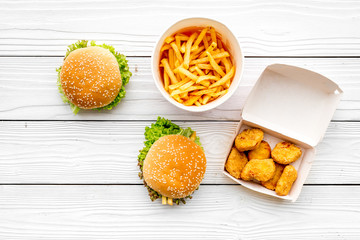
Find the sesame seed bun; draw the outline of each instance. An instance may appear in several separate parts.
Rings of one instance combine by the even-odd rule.
[[[143,167],[143,176],[147,185],[163,196],[171,198],[183,198],[194,192],[200,184],[204,176],[206,169],[206,160],[205,155],[201,147],[188,138],[180,135],[168,135],[158,139],[152,146],[146,156]]]
[[[92,46],[90,47],[82,48],[75,50],[69,54],[65,60],[60,73],[61,86],[67,98],[75,105],[83,109],[90,109],[103,107],[111,103],[115,99],[119,92],[122,84],[120,71],[118,63],[114,55],[108,50],[101,47]]]

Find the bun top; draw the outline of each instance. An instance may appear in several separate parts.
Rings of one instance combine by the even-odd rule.
[[[116,98],[121,88],[122,82],[118,63],[114,55],[108,50],[101,47],[91,46],[92,47],[81,48],[71,52],[65,60],[60,73],[61,86],[67,98],[75,105],[83,109],[91,109],[105,106],[111,103]]]
[[[152,146],[146,156],[143,167],[143,173],[144,179],[148,186],[149,186],[163,196],[171,198],[183,198],[194,192],[200,184],[204,176],[206,168],[206,160],[205,155],[201,147],[188,138],[180,135],[168,135],[158,139]]]

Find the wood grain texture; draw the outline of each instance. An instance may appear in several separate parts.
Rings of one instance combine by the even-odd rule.
[[[52,122],[41,121],[37,122],[10,121],[0,123],[0,183],[59,183],[141,184],[142,182],[138,177],[137,157],[139,150],[143,148],[145,126],[149,126],[152,122],[127,122],[64,122],[60,121]],[[311,184],[360,184],[360,167],[358,158],[360,154],[360,123],[331,123],[324,140],[320,143],[314,163],[306,183]],[[176,122],[183,127],[191,127],[196,130],[204,147],[208,161],[204,184],[236,184],[222,174],[223,163],[227,155],[227,151],[238,122]]]
[[[175,206],[162,206],[160,202],[151,202],[147,195],[147,191],[141,186],[0,186],[0,238],[15,240],[25,239],[29,240],[42,239],[64,239],[87,240],[98,239],[107,240],[114,239],[226,239],[241,240],[274,239],[358,239],[360,232],[359,226],[360,218],[360,186],[341,187],[337,186],[305,186],[298,201],[294,203],[285,202],[258,194],[245,189],[240,186],[203,186],[194,194],[194,198],[185,205]]]
[[[0,8],[0,55],[10,55],[14,56],[29,55],[62,56],[68,44],[80,39],[87,39],[99,41],[114,45],[120,51],[130,56],[150,56],[153,47],[160,34],[172,23],[183,18],[194,17],[208,17],[216,19],[224,23],[231,28],[243,47],[246,56],[360,56],[360,33],[356,28],[360,23],[360,2],[351,0],[317,1],[312,0],[287,2],[279,1],[216,1],[212,0],[194,1],[190,0],[178,1],[119,1],[109,0],[102,1],[1,1]]]
[[[114,109],[110,111],[85,111],[75,116],[71,111],[69,105],[63,103],[58,92],[56,81],[57,77],[55,69],[62,64],[62,58],[58,57],[52,58],[32,58],[2,57],[0,61],[0,119],[45,120],[154,120],[160,115],[173,120],[240,120],[241,110],[248,94],[261,73],[267,65],[275,63],[283,63],[307,68],[323,74],[339,84],[344,91],[343,97],[333,118],[335,120],[360,120],[360,81],[360,58],[247,58],[245,62],[245,71],[239,88],[227,102],[213,110],[202,113],[189,113],[170,104],[160,93],[154,84],[151,72],[149,58],[129,58],[129,63],[131,70],[134,74],[126,88],[127,94],[121,103]]]
[[[0,239],[17,240],[54,239],[58,240],[179,239],[230,239],[235,240],[282,239],[360,239],[360,80],[360,1],[341,0],[247,1],[186,0],[178,1],[55,0],[26,1],[20,0],[0,0]],[[297,203],[291,203],[265,196],[234,184],[221,173],[225,156],[247,95],[264,68],[272,63],[284,63],[307,68],[325,75],[339,84],[345,92],[324,139],[317,148],[317,156]],[[205,113],[188,113],[174,107],[161,96],[153,83],[149,57],[158,37],[172,22],[194,16],[214,18],[229,26],[240,42],[246,57],[244,75],[240,87],[233,97],[220,107]],[[186,205],[171,207],[151,202],[138,176],[137,160],[138,150],[142,148],[144,128],[159,115],[174,120],[183,127],[191,126],[197,131],[205,148],[208,161],[207,173],[200,188]],[[134,75],[127,87],[127,97],[111,112],[82,112],[74,117],[69,107],[61,101],[56,85],[56,68],[61,65],[67,46],[81,38],[110,44],[129,57],[130,68]]]

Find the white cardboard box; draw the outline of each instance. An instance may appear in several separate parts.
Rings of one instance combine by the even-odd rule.
[[[239,133],[247,128],[261,128],[264,132],[264,140],[268,142],[272,150],[279,141],[288,141],[293,143],[302,149],[302,156],[292,164],[298,172],[298,177],[287,196],[278,196],[275,192],[268,189],[257,183],[245,181],[233,177],[224,169],[224,174],[243,186],[261,193],[283,199],[290,200],[294,202],[298,197],[309,172],[315,156],[315,149],[323,137],[342,94],[342,91],[337,84],[325,77],[317,73],[301,68],[293,66],[281,64],[274,64],[267,67],[262,73],[249,95],[244,106],[242,113],[242,119],[239,124],[233,137],[234,140]],[[229,147],[228,155],[230,153],[232,146]]]

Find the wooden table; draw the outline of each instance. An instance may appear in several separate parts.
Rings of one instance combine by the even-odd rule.
[[[0,239],[214,239],[360,239],[360,1],[276,1],[162,1],[9,1],[0,1]],[[339,84],[344,94],[323,141],[319,146],[314,164],[299,199],[294,204],[252,192],[236,184],[222,174],[223,161],[234,130],[240,118],[241,110],[248,93],[264,68],[271,63],[285,63],[307,68],[325,75]],[[197,114],[181,111],[166,101],[156,89],[151,73],[150,58],[155,41],[164,29],[177,20],[195,16],[214,18],[228,25],[239,39],[245,54],[245,70],[241,84],[234,96],[221,106],[211,111]],[[198,132],[205,148],[208,161],[207,173],[200,189],[186,205],[169,207],[149,200],[147,192],[138,176],[137,155],[144,142],[144,128],[154,122],[158,115],[172,120],[184,127],[190,126]],[[56,86],[56,68],[61,65],[67,46],[79,39],[90,39],[114,45],[116,49],[127,55],[133,76],[128,84],[126,98],[113,111],[87,111],[74,116],[68,106],[62,102]]]

